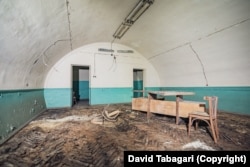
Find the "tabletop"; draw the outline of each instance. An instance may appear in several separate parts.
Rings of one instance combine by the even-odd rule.
[[[182,95],[193,95],[196,93],[192,92],[188,92],[176,91],[150,91],[147,93],[155,94],[163,96],[172,96],[175,95],[173,96]]]

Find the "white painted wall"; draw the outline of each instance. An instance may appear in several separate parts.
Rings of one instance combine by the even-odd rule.
[[[109,43],[96,43],[81,47],[73,51],[66,55],[61,59],[52,67],[47,76],[45,82],[45,88],[68,88],[72,87],[72,65],[83,66],[90,66],[90,87],[96,88],[121,87],[133,87],[133,69],[144,69],[144,87],[156,86],[160,86],[160,83],[158,75],[154,68],[144,57],[134,50],[134,53],[117,53],[116,50],[132,50],[134,49],[118,44],[113,44],[112,49],[115,50],[114,55],[116,55],[116,62],[113,55],[112,57],[110,53],[103,52],[99,52],[97,48],[104,48],[111,49],[111,44]]]
[[[250,84],[250,37],[250,19],[240,22],[239,22],[220,30],[193,40],[150,58],[150,62],[154,65],[158,72],[161,79],[161,83],[165,86],[206,86],[207,83],[210,86],[249,86]],[[241,14],[244,16],[245,13]]]

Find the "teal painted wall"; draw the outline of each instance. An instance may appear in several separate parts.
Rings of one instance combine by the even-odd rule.
[[[219,110],[233,113],[244,114],[250,115],[250,87],[162,87],[157,89],[159,90],[180,91],[190,91],[195,92],[195,95],[189,96],[184,96],[184,99],[188,100],[203,101],[203,97],[206,96],[218,96],[218,108]],[[164,99],[169,100],[175,100],[175,97],[171,96],[168,96]],[[151,88],[147,88],[147,90],[151,90]],[[156,91],[157,88],[152,88]]]
[[[46,108],[43,89],[36,89],[32,90],[0,90],[0,142],[4,141],[8,137],[13,134],[30,120],[45,110]]]
[[[91,99],[90,103],[91,105],[102,104],[106,104],[123,103],[130,103],[133,96],[133,88],[131,87],[127,88],[92,88],[91,91]]]
[[[47,88],[45,89],[44,90],[44,95],[46,103],[47,108],[67,108],[72,106],[72,92],[71,88]]]
[[[91,88],[90,91],[91,91],[90,102],[91,105],[102,104],[106,104],[125,103],[130,103],[133,96],[133,93],[132,88]],[[58,108],[71,107],[72,105],[72,101],[71,88],[51,88],[47,89],[44,89],[44,95],[46,103],[47,108]]]
[[[219,96],[218,110],[234,113],[250,115],[250,87],[146,87],[144,91],[157,91],[161,90],[178,91],[190,91],[195,92],[195,95],[189,96],[184,96],[184,99],[188,100],[203,101],[203,96]],[[90,105],[103,104],[126,103],[130,103],[133,96],[133,87],[129,87],[125,88],[90,88]],[[46,102],[48,108],[54,108],[71,107],[71,88],[65,88],[63,89],[45,89],[44,91]],[[176,97],[172,96],[168,96],[164,99],[174,101]],[[144,95],[146,98],[147,94]]]

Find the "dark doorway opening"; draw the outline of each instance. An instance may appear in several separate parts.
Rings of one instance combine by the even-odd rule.
[[[144,96],[144,92],[143,89],[144,91],[143,78],[143,70],[141,69],[133,69],[133,93],[134,91],[133,96],[134,98],[138,97],[142,97]]]
[[[73,70],[72,68],[73,75],[72,73],[72,105],[79,104],[84,104],[89,105],[90,86],[89,75],[90,71],[89,70],[89,66],[72,66]]]

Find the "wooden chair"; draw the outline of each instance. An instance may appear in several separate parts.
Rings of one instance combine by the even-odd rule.
[[[113,122],[117,121],[117,118],[120,113],[120,110],[117,110],[109,112],[108,109],[109,105],[105,106],[102,112],[103,122],[104,124],[104,120],[111,122]]]
[[[200,120],[206,122],[209,126],[211,130],[213,139],[216,144],[219,138],[219,135],[217,121],[217,113],[218,97],[214,96],[208,97],[210,96],[205,96],[204,99],[208,101],[208,109],[206,109],[206,112],[201,112],[197,111],[195,112],[189,113],[188,133],[188,135],[190,135],[190,131],[191,127],[195,120],[196,126],[195,124],[195,129],[197,129],[198,125],[198,120]]]
[[[106,110],[105,109],[102,113],[103,118],[108,121],[113,122],[117,121],[117,118],[120,113],[120,110],[117,110],[109,112]]]

